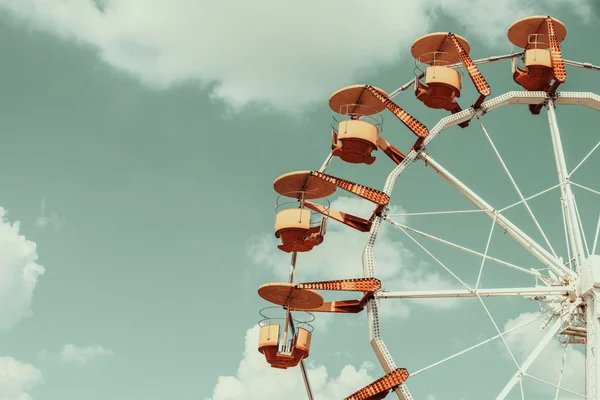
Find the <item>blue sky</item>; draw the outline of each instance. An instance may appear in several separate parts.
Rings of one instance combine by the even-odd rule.
[[[276,195],[271,186],[274,178],[289,171],[319,168],[330,147],[328,96],[339,88],[362,82],[392,91],[413,77],[412,40],[431,31],[455,31],[470,40],[473,59],[512,51],[505,33],[511,23],[526,15],[551,14],[565,22],[569,33],[563,47],[564,58],[600,64],[600,54],[595,52],[600,10],[592,0],[513,1],[457,0],[342,2],[232,2],[143,0],[0,0],[0,41],[2,50],[0,178],[2,182],[0,240],[0,400],[68,400],[197,398],[216,400],[305,398],[299,370],[272,371],[256,350],[258,310],[266,305],[255,293],[259,284],[285,279],[290,257],[277,250],[272,230]],[[397,364],[414,371],[496,334],[477,300],[425,301],[382,301],[382,330]],[[383,374],[368,343],[366,314],[352,316],[318,315],[309,367],[318,400],[338,400]],[[532,117],[525,108],[513,107],[481,118],[527,196],[557,184],[545,115]],[[415,378],[410,387],[416,398],[431,400],[493,398],[515,370],[503,344],[495,343]],[[430,145],[433,156],[492,203],[503,206],[519,200],[476,123],[466,130],[451,128]],[[376,245],[377,277],[391,290],[455,288],[457,282],[399,230],[386,226]],[[325,242],[314,253],[298,256],[298,280],[359,278],[366,236],[331,222]],[[399,178],[391,198],[394,213],[465,209],[470,205],[432,172],[417,164]],[[491,221],[475,215],[403,219],[415,227],[483,252]],[[575,108],[557,110],[571,169],[597,142],[597,111]],[[354,166],[334,160],[328,173],[380,189],[394,164],[380,153],[372,166]],[[510,328],[536,315],[537,305],[520,299],[485,301],[501,328]],[[556,194],[535,204],[536,215],[564,254],[562,224]],[[497,231],[489,253],[518,264],[538,268],[533,258]],[[428,248],[470,281],[480,262],[435,243]],[[520,88],[511,81],[509,62],[481,67],[494,96]],[[510,270],[489,268],[482,279],[487,287],[532,285],[532,280]],[[599,74],[570,68],[564,90],[600,92]],[[424,108],[409,91],[395,100],[430,128],[446,113]],[[597,196],[581,190],[577,195],[588,237],[592,237],[600,209]],[[525,357],[541,335],[538,323],[506,339],[520,358]],[[384,137],[405,152],[412,143],[412,135],[387,112]],[[556,362],[563,350],[554,342],[536,365],[535,373],[553,381],[557,376]],[[565,386],[581,393],[582,348],[569,354]],[[600,155],[596,152],[578,173],[579,183],[599,190],[596,173]],[[365,214],[365,204],[343,194],[334,199],[334,208]],[[524,223],[523,229],[538,239],[524,208],[506,215]],[[549,395],[546,387],[531,381],[526,388],[537,399]],[[460,103],[467,107],[476,97],[467,79]]]

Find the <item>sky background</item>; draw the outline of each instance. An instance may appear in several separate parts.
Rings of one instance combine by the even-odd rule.
[[[0,0],[0,47],[3,51],[0,78],[0,167],[2,220],[0,229],[0,400],[99,400],[187,398],[219,400],[306,398],[299,370],[273,371],[256,350],[258,311],[268,305],[255,294],[259,284],[286,279],[290,257],[277,249],[273,231],[275,200],[272,181],[285,172],[318,168],[329,151],[331,112],[326,104],[330,94],[344,86],[367,82],[390,92],[412,78],[414,63],[409,50],[413,39],[432,31],[455,31],[470,40],[473,59],[511,52],[505,31],[518,17],[548,13],[564,21],[569,32],[563,47],[564,58],[599,64],[600,8],[594,0],[513,1],[455,0],[290,3],[265,0],[250,3],[180,0],[147,2],[140,0]],[[398,366],[415,371],[497,333],[477,299],[436,302],[382,301],[382,334]],[[317,315],[309,368],[317,400],[338,400],[384,374],[369,346],[366,313],[355,315]],[[508,106],[481,118],[526,197],[557,184],[545,111],[533,118],[525,107]],[[448,400],[494,398],[516,369],[502,343],[492,343],[409,381],[415,399]],[[450,128],[428,146],[433,157],[495,206],[503,207],[519,200],[476,121],[468,129]],[[458,283],[402,232],[386,225],[376,245],[376,275],[389,290],[455,288]],[[331,221],[324,243],[311,253],[298,255],[298,281],[361,277],[361,253],[368,237]],[[470,204],[427,168],[415,163],[398,179],[391,199],[394,213],[470,209]],[[492,222],[479,214],[455,216],[396,218],[412,226],[483,252]],[[557,111],[570,169],[598,142],[597,111],[561,106]],[[348,165],[335,158],[327,172],[380,190],[394,164],[379,151],[374,165]],[[531,203],[556,251],[566,257],[557,190]],[[537,305],[520,299],[485,300],[501,330],[534,318]],[[475,283],[481,260],[418,237],[419,241],[468,283]],[[497,229],[488,253],[527,268],[542,266]],[[529,276],[486,262],[482,287],[516,287],[534,284]],[[480,68],[492,87],[492,97],[519,88],[512,80],[508,61]],[[575,189],[588,241],[592,240],[600,208],[597,195]],[[537,321],[506,339],[520,361],[543,334]],[[446,112],[424,108],[409,91],[394,99],[431,129]],[[570,68],[563,90],[600,92],[599,74]],[[535,375],[555,381],[563,349],[553,342],[533,368]],[[383,137],[407,153],[414,137],[386,111]],[[582,393],[583,354],[580,349],[568,353],[564,386]],[[573,178],[579,183],[600,190],[597,179],[600,153],[595,153]],[[366,216],[372,207],[339,192],[332,207]],[[543,242],[522,206],[505,214],[535,239]],[[554,391],[530,380],[525,386],[530,398],[548,398]],[[466,108],[476,97],[467,77],[459,104]]]

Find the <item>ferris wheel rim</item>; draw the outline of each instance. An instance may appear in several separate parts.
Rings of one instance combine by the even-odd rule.
[[[600,96],[590,92],[558,92],[551,96],[545,92],[510,91],[484,102],[479,109],[470,108],[441,119],[430,132],[421,149],[412,149],[406,157],[387,177],[383,191],[390,196],[396,180],[406,169],[410,164],[426,154],[426,147],[441,131],[467,120],[473,119],[509,104],[522,104],[522,102],[535,102],[553,107],[557,104],[586,106],[600,111]],[[367,304],[370,337],[372,346],[382,366],[386,372],[395,368],[395,364],[381,336],[380,332],[377,302],[381,296],[377,296]],[[373,247],[376,242],[382,221],[386,220],[390,208],[386,208],[383,213],[375,218],[363,255],[363,272],[365,277],[374,277],[374,268]],[[400,399],[409,400],[413,397],[404,383],[396,389],[396,393]],[[512,378],[498,398],[504,398],[508,386],[512,383],[511,390],[517,382],[522,386],[521,378],[523,374]],[[558,388],[577,396],[581,397],[582,395],[562,388]],[[484,306],[479,294],[475,293]],[[558,332],[553,332],[552,337],[556,336]],[[575,169],[579,168],[584,159]],[[543,381],[535,377],[531,378]]]

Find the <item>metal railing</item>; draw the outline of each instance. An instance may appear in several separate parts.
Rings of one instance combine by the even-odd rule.
[[[302,222],[302,211],[305,207],[304,201],[308,200],[306,194],[312,191],[293,191],[291,192],[287,192],[277,197],[275,210],[276,214],[287,209],[298,209],[299,222]],[[322,225],[322,217],[329,218],[330,202],[327,198],[317,198],[309,200],[313,203],[321,206],[325,209],[323,213],[311,213],[309,227],[314,227]]]

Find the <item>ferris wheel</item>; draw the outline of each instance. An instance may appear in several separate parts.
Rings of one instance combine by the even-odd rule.
[[[508,29],[508,39],[520,51],[478,60],[471,59],[469,41],[454,33],[432,33],[417,39],[410,48],[416,64],[415,78],[391,93],[369,85],[354,85],[338,90],[329,99],[330,108],[337,114],[332,125],[332,151],[319,170],[299,171],[284,174],[275,180],[274,189],[278,193],[275,228],[275,235],[281,242],[278,248],[292,256],[288,282],[263,284],[257,292],[260,296],[274,305],[261,311],[258,349],[273,368],[300,368],[309,399],[314,399],[304,363],[310,352],[314,313],[367,313],[371,345],[383,369],[382,377],[347,397],[346,400],[380,400],[393,392],[402,400],[413,399],[409,387],[412,379],[426,379],[427,372],[494,340],[504,344],[514,363],[514,373],[499,385],[496,399],[527,398],[522,383],[528,379],[540,381],[555,390],[555,400],[564,395],[591,400],[600,400],[600,248],[600,207],[593,214],[581,212],[574,194],[576,190],[595,195],[594,204],[600,205],[600,184],[590,187],[575,180],[574,174],[600,159],[595,152],[600,145],[591,146],[575,166],[568,168],[555,108],[581,106],[600,111],[600,96],[592,93],[556,91],[567,79],[565,65],[600,72],[600,67],[563,59],[560,46],[566,35],[566,27],[560,20],[547,16],[532,16],[517,21]],[[472,298],[478,300],[495,331],[495,335],[453,354],[443,354],[431,366],[398,367],[386,344],[386,333],[380,326],[379,303],[391,299],[445,299]],[[420,163],[440,177],[440,185],[447,184],[473,206],[472,210],[423,212],[418,215],[434,215],[476,212],[486,217],[491,224],[484,252],[478,251],[413,227],[390,212],[392,190],[397,179],[403,174],[409,174],[414,163]],[[540,118],[543,110],[547,117],[554,165],[554,185],[536,193],[526,193],[518,184],[484,125],[487,115],[504,107],[522,107],[526,105],[532,118]],[[454,126],[479,129],[491,145],[494,157],[520,200],[503,208],[491,199],[485,199],[441,164],[428,150],[428,145],[443,131]],[[408,236],[454,279],[459,288],[449,289],[390,291],[383,288],[386,283],[377,279],[376,246],[379,231],[384,224],[397,228]],[[362,258],[363,271],[339,280],[300,283],[294,281],[297,254],[310,251],[324,241],[329,218],[365,234],[366,245]],[[396,164],[386,179],[382,191],[325,173],[334,158],[350,164],[373,164],[378,148]],[[507,330],[501,330],[482,298],[515,297],[539,304],[541,312],[532,319]],[[479,258],[481,264],[470,285],[422,244],[426,239]],[[493,97],[490,87],[477,65],[509,60],[514,82],[522,88]],[[585,393],[578,393],[561,386],[567,350],[577,345],[585,350]],[[545,347],[557,340],[564,348],[558,380],[550,383],[533,375],[529,370]],[[430,130],[391,99],[411,88],[425,107],[448,113]],[[488,254],[494,229],[499,229],[530,255],[537,264],[525,266]],[[522,363],[517,361],[505,339],[509,333],[538,321],[544,334]],[[562,244],[553,243],[557,233],[547,235],[530,204],[541,195],[553,195],[558,205]],[[490,262],[532,279],[530,286],[485,288],[481,283],[482,272]],[[414,146],[405,154],[382,136],[384,110],[391,112],[415,137]],[[370,219],[332,208],[329,199],[339,188],[374,204]],[[478,95],[471,106],[461,108],[459,101],[464,75],[469,77]],[[507,210],[521,206],[535,235],[526,233],[520,222],[507,217]],[[324,301],[321,291],[358,292],[360,298],[340,301]],[[597,174],[600,161],[592,169]]]

